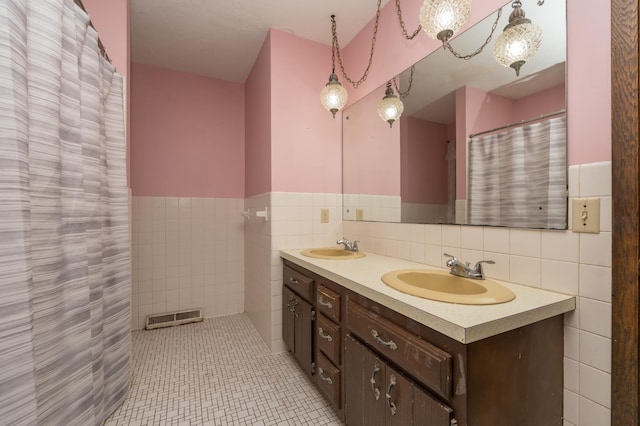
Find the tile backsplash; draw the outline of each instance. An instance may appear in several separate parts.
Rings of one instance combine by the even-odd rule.
[[[132,308],[131,329],[143,329],[146,315],[196,308],[202,308],[204,317],[213,317],[244,312],[244,225],[241,217],[244,199],[172,197],[144,197],[134,196],[132,208]]]

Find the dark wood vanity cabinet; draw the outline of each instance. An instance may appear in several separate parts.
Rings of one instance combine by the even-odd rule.
[[[466,344],[451,338],[321,276],[285,260],[283,298],[283,336],[295,356],[348,425],[488,426],[505,425],[532,426],[561,426],[563,422],[563,319],[560,315]],[[316,320],[306,318],[304,327],[298,323],[301,317],[299,307],[306,303],[305,311],[316,312]],[[308,335],[298,331],[299,327],[314,331]]]
[[[283,338],[287,347],[305,372],[310,376],[314,373],[313,335],[315,310],[312,304],[314,293],[314,280],[298,271],[285,267],[284,273],[285,285],[283,289]]]

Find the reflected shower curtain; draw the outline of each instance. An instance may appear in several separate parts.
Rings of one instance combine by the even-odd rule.
[[[539,228],[566,229],[567,221],[566,117],[560,117],[498,133],[470,139],[468,147],[468,211],[470,224]]]
[[[0,423],[15,425],[100,425],[125,397],[129,379],[129,299],[130,295],[128,209],[124,132],[122,79],[99,53],[97,33],[89,26],[88,16],[71,0],[0,0],[0,385]]]

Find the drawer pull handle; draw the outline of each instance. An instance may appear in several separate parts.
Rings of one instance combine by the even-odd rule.
[[[319,328],[318,329],[318,333],[321,338],[325,339],[329,342],[332,342],[332,336],[324,333],[324,331],[321,327]]]
[[[333,385],[332,379],[323,375],[324,371],[320,366],[318,369],[318,372],[320,379],[326,382],[331,385],[332,383]]]
[[[318,304],[322,306],[329,308],[327,309],[332,309],[333,306],[331,302],[325,301],[322,296],[321,294],[318,298]]]
[[[376,375],[380,370],[380,368],[377,362],[376,363],[373,370],[370,381],[373,394],[374,394],[375,400],[379,400],[380,396],[380,390],[375,386],[376,384],[376,378],[375,380]]]
[[[292,284],[297,285],[299,284],[298,280],[297,280],[292,277],[290,277],[289,282]]]
[[[387,389],[386,396],[388,406],[390,409],[391,415],[393,416],[396,414],[397,410],[396,404],[391,400],[392,396],[391,395],[391,391],[393,387],[397,384],[395,375],[392,374],[391,376],[389,385]]]
[[[371,334],[375,341],[382,345],[389,347],[392,350],[397,350],[398,346],[397,345],[393,340],[385,341],[380,337],[378,332],[374,329],[371,329]]]

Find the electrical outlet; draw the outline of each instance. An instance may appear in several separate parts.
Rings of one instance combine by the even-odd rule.
[[[322,208],[321,211],[321,223],[329,223],[329,209],[327,208]]]
[[[572,228],[573,232],[592,233],[600,233],[600,198],[581,198],[579,199],[572,199]]]
[[[357,208],[356,211],[356,219],[357,221],[361,221],[364,220],[364,212],[362,208]]]

